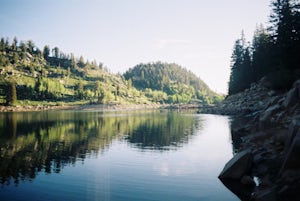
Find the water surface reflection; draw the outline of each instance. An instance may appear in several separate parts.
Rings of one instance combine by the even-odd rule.
[[[0,179],[2,186],[0,190],[0,200],[30,201],[93,200],[122,201],[155,201],[159,200],[170,201],[178,200],[193,201],[199,201],[238,200],[217,178],[224,165],[232,156],[232,147],[230,135],[229,119],[223,116],[209,115],[200,115],[186,111],[180,112],[151,110],[143,111],[94,112],[86,111],[61,111],[22,113],[0,113]]]
[[[193,115],[175,115],[171,112],[157,111],[129,111],[120,113],[114,112],[107,113],[99,112],[65,111],[63,112],[44,112],[22,113],[4,113],[0,114],[0,178],[2,184],[9,184],[13,182],[17,185],[20,180],[31,180],[35,178],[38,172],[43,171],[47,173],[59,173],[64,166],[71,164],[75,164],[77,160],[84,161],[87,156],[96,155],[105,151],[110,145],[114,139],[125,139],[134,146],[143,149],[166,150],[179,148],[182,143],[186,142],[199,126],[199,122]]]

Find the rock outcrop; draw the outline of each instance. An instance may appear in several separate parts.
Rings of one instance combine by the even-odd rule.
[[[245,176],[250,169],[251,168],[253,155],[252,154],[249,150],[243,150],[237,154],[227,163],[222,171],[219,176],[219,179],[235,179],[239,180],[244,176]]]
[[[253,83],[250,88],[245,90],[245,91],[226,97],[226,98],[221,104],[217,105],[217,111],[222,114],[237,115],[243,114],[247,114],[260,111],[266,108],[270,101],[274,99],[274,97],[279,97],[280,93],[273,91],[275,90],[270,90],[264,80],[261,80],[261,81],[257,83]]]
[[[223,183],[243,200],[268,201],[276,200],[280,201],[290,200],[288,201],[299,200],[298,192],[300,191],[300,80],[296,81],[292,88],[287,92],[276,92],[266,87],[263,80],[257,84],[253,84],[251,88],[243,92],[227,98],[216,110],[223,114],[234,114],[240,116],[236,118],[248,117],[247,121],[240,125],[232,128],[232,139],[239,142],[239,146],[234,148],[239,152],[225,166],[219,177]],[[255,186],[251,189],[251,193],[241,193],[240,189],[244,184],[253,185],[254,178],[257,181]],[[227,178],[236,182],[235,186],[240,185],[240,188],[234,188],[224,182]],[[240,166],[241,160],[247,158],[244,166]],[[246,171],[245,166],[251,163],[251,168]]]

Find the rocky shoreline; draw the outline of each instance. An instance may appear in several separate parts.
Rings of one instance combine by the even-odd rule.
[[[72,110],[70,109],[77,110],[129,110],[150,109],[170,109],[174,110],[199,109],[199,105],[197,104],[158,104],[152,103],[154,104],[89,104],[67,105],[58,105],[60,106],[45,105],[29,106],[31,105],[25,106],[0,106],[0,112],[21,112],[38,111],[59,110]]]
[[[33,106],[29,105],[27,106],[0,106],[0,112],[17,112],[34,111],[38,111],[55,110],[63,110],[75,107],[73,106],[55,106],[45,105],[41,105]]]
[[[224,184],[242,200],[269,201],[288,201],[299,200],[298,195],[300,188],[300,81],[295,82],[292,89],[287,92],[276,92],[268,88],[267,83],[262,80],[257,84],[253,84],[250,89],[238,94],[229,97],[221,104],[210,110],[214,113],[235,115],[237,119],[247,119],[240,123],[232,122],[232,140],[238,145],[237,152],[234,156],[225,166],[219,177]]]
[[[0,106],[0,112],[22,112],[39,111],[60,110],[124,110],[143,109],[152,109],[164,107],[166,107],[158,104],[150,104],[146,105],[146,104],[142,105],[132,104],[128,105],[128,104],[124,105],[110,104],[83,104],[81,105],[63,105],[57,106],[45,105],[29,106],[31,105],[25,106]]]

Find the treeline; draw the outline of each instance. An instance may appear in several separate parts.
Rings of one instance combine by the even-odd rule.
[[[36,46],[32,40],[18,42],[17,36],[13,40],[10,44],[9,38],[2,37],[0,41],[0,66],[7,66],[11,64],[17,64],[23,60],[29,60],[34,57],[36,61],[40,59],[43,59],[48,62],[48,65],[53,66],[60,67],[64,69],[71,68],[72,72],[81,76],[83,75],[81,69],[87,68],[88,69],[98,69],[108,71],[107,67],[104,67],[102,62],[98,64],[96,60],[91,62],[88,60],[85,61],[83,57],[76,58],[73,53],[67,54],[63,52],[57,47],[51,49],[49,45],[44,46],[43,50],[41,50]]]
[[[271,2],[272,12],[270,16],[270,22],[268,27],[264,28],[262,25],[257,27],[252,42],[247,42],[242,32],[241,38],[235,41],[232,55],[231,70],[228,95],[237,93],[251,86],[251,83],[256,82],[262,78],[265,77],[275,90],[284,90],[290,88],[294,81],[300,78],[300,5],[299,0],[273,0]]]
[[[57,47],[51,48],[47,45],[41,50],[36,46],[32,40],[24,41],[19,42],[16,36],[11,43],[8,38],[0,38],[0,104],[13,105],[27,104],[31,101],[40,102],[36,104],[42,104],[42,101],[51,102],[79,102],[83,104],[97,103],[102,104],[108,103],[117,104],[126,104],[130,103],[139,104],[162,103],[214,103],[221,100],[222,97],[211,91],[205,83],[197,76],[176,64],[171,64],[158,62],[146,64],[141,64],[129,70],[123,75],[110,73],[109,69],[100,62],[85,60],[82,56],[76,57],[72,54],[67,54],[63,52]]]
[[[36,46],[32,40],[24,41],[19,42],[15,36],[11,43],[8,38],[0,38],[0,104],[15,105],[21,103],[17,101],[51,101],[55,102],[59,101],[64,102],[84,101],[84,103],[149,103],[145,96],[141,94],[135,89],[129,86],[126,80],[120,75],[115,75],[109,72],[108,68],[94,60],[91,62],[84,59],[81,55],[78,59],[72,54],[66,54],[57,47],[51,48],[47,45],[41,50]]]
[[[170,63],[154,62],[155,63],[140,64],[135,66],[127,71],[124,75],[125,79],[130,81],[137,89],[143,90],[146,94],[146,96],[153,100],[158,102],[179,103],[187,103],[195,101],[205,103],[213,103],[219,101],[221,97],[209,89],[209,87],[198,77],[193,73],[182,67],[174,63]]]

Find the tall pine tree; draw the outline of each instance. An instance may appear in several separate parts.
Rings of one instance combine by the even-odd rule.
[[[241,38],[237,40],[236,41],[233,50],[231,65],[231,71],[229,85],[229,92],[228,90],[229,95],[234,94],[243,90],[249,86],[252,80],[253,74],[251,63],[251,55],[249,47],[246,46],[246,42],[243,31],[241,37]]]
[[[9,82],[7,86],[6,99],[6,104],[10,106],[12,106],[16,104],[17,99],[16,84],[14,81],[10,81],[12,82]]]
[[[267,31],[263,26],[264,25],[259,25],[256,29],[254,33],[252,44],[252,58],[253,78],[253,82],[257,81],[267,74],[272,71],[272,66],[271,61],[272,61],[271,57],[272,51],[271,52],[272,44],[270,36],[270,35]]]
[[[299,5],[298,1],[292,0],[274,0],[272,3],[273,12],[270,17],[270,21],[272,25],[269,29],[271,33],[276,49],[272,50],[276,52],[276,56],[273,58],[277,60],[277,69],[284,69],[293,70],[297,68],[300,61],[300,56],[298,51],[299,49],[299,27],[297,28],[299,12],[298,9]]]

